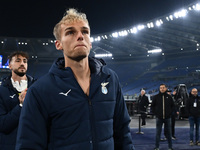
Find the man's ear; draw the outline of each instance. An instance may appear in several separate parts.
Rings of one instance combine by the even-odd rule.
[[[55,45],[56,49],[59,50],[63,50],[63,48],[61,42],[58,40],[56,40]]]
[[[9,69],[12,70],[11,64],[9,64]]]

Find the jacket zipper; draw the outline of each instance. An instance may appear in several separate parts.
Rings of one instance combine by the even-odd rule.
[[[164,94],[163,96],[163,119],[165,119],[165,105],[164,102],[165,104],[164,98]]]
[[[89,113],[90,117],[90,122],[91,130],[92,138],[90,142],[90,145],[91,143],[93,145],[93,149],[95,149],[95,143],[94,145],[95,141],[95,134],[94,127],[92,119],[93,119],[92,108],[92,102],[90,98],[88,97],[89,111],[90,115]]]

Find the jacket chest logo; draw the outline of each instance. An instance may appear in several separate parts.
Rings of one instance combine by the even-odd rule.
[[[71,92],[71,88],[69,91],[65,93],[62,92],[58,93],[65,96],[69,96],[67,95]]]
[[[108,93],[108,89],[106,87],[107,84],[108,86],[109,82],[105,82],[107,83],[101,83],[101,87],[102,85],[101,90],[103,94],[107,94]]]
[[[8,96],[13,99],[16,94],[12,95]]]

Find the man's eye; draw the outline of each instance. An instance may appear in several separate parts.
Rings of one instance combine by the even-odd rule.
[[[66,35],[69,35],[74,34],[74,31],[70,31],[66,32]]]
[[[86,34],[90,33],[88,32],[90,31],[85,30],[81,33]]]

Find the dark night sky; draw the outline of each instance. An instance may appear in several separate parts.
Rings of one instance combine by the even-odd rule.
[[[23,0],[13,1],[9,0],[5,0],[0,2],[0,21],[1,19],[0,28],[0,37],[16,37],[39,38],[52,38],[53,36],[52,31],[54,26],[62,17],[66,9],[71,7],[76,8],[82,12],[86,13],[90,24],[92,35],[102,33],[115,31],[123,28],[132,26],[141,23],[146,22],[150,20],[173,12],[178,10],[194,2],[197,2],[197,0],[62,0],[64,1],[57,0],[51,1]]]

